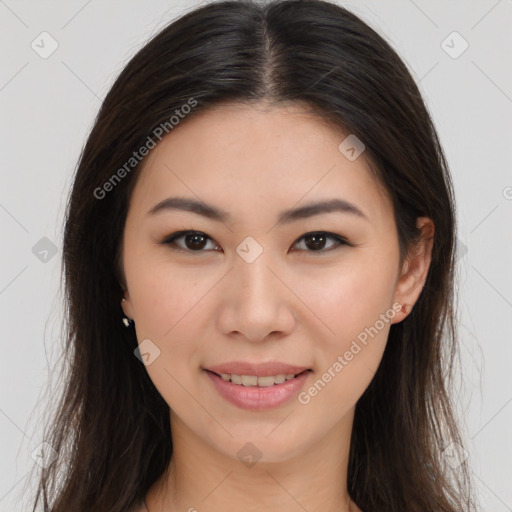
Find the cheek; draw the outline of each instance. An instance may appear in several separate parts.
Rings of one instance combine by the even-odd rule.
[[[369,384],[380,363],[395,312],[391,306],[394,280],[395,276],[392,271],[394,260],[371,257],[360,254],[342,268],[322,269],[302,280],[299,294],[308,298],[307,304],[316,317],[322,320],[322,327],[319,323],[303,322],[306,326],[310,325],[309,337],[315,340],[316,379],[318,383],[307,395],[320,406],[327,407],[333,401],[341,406],[348,408],[354,405]]]
[[[159,355],[152,364],[147,366],[147,371],[164,398],[176,400],[181,394],[182,390],[177,382],[185,383],[196,377],[189,372],[191,368],[197,369],[200,365],[205,335],[212,321],[215,301],[215,288],[223,274],[209,266],[177,264],[164,254],[153,254],[141,255],[126,263],[129,289],[136,317],[135,327],[139,344],[148,338],[158,347]]]
[[[323,418],[327,425],[337,421],[353,408],[371,381],[380,363],[385,348],[394,311],[389,304],[389,293],[386,281],[369,280],[367,274],[355,272],[349,276],[338,277],[330,282],[327,293],[311,297],[313,306],[317,314],[329,328],[322,328],[323,336],[318,336],[319,330],[312,329],[309,334],[315,341],[314,351],[316,364],[311,384],[298,398],[300,403],[307,407],[309,417]]]
[[[377,260],[359,253],[339,265],[333,266],[317,267],[310,272],[305,271],[301,273],[301,278],[296,280],[295,288],[299,297],[303,297],[311,315],[322,322],[315,321],[315,325],[324,333],[322,337],[327,347],[331,345],[335,348],[343,348],[345,343],[355,337],[367,327],[374,324],[379,317],[389,309],[393,294],[395,275],[392,270],[393,266],[392,260]],[[312,324],[304,319],[305,325]]]
[[[191,269],[185,269],[153,261],[133,269],[132,280],[129,284],[137,319],[135,325],[137,338],[140,345],[149,339],[157,348],[158,356],[146,368],[149,376],[161,395],[171,408],[181,409],[190,402],[190,396],[187,392],[196,376],[191,374],[191,368],[197,368],[199,363],[200,334],[204,328],[201,322],[209,316],[202,310],[204,300],[200,300],[213,285],[212,278],[205,277],[202,284],[196,272]]]
[[[171,336],[174,331],[179,328],[181,324],[187,323],[193,311],[207,291],[214,285],[215,277],[205,271],[201,271],[198,266],[180,266],[172,263],[162,250],[159,254],[151,253],[146,254],[140,253],[126,262],[129,289],[137,319],[136,324],[139,332],[147,337],[163,340]]]

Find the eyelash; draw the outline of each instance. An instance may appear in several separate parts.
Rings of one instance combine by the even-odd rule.
[[[189,230],[179,231],[167,236],[159,243],[163,245],[168,245],[173,250],[181,251],[191,253],[196,253],[207,252],[210,250],[193,250],[181,247],[176,247],[176,240],[184,237],[189,234],[201,235],[208,239],[213,241],[214,240],[201,231]],[[327,238],[334,240],[338,243],[338,246],[332,246],[326,249],[310,250],[303,249],[303,251],[313,253],[313,254],[318,253],[322,254],[334,250],[339,249],[343,246],[352,246],[347,240],[340,236],[333,233],[322,231],[313,231],[304,234],[294,242],[294,245],[306,238],[306,237],[314,235],[323,235]]]

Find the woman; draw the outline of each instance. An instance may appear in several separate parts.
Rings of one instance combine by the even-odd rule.
[[[106,97],[80,159],[67,210],[63,255],[68,309],[69,375],[57,414],[45,438],[60,457],[43,471],[34,509],[41,500],[51,512],[83,511],[278,510],[393,512],[464,511],[472,506],[461,445],[446,384],[456,343],[453,296],[455,210],[451,180],[438,138],[419,91],[406,67],[389,45],[359,18],[332,2],[275,1],[264,5],[251,1],[219,2],[202,6],[168,25],[131,59]],[[459,464],[445,463],[446,450],[460,458]]]

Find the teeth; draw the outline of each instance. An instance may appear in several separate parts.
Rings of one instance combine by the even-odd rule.
[[[258,377],[256,376],[250,376],[242,375],[241,377],[242,385],[247,386],[254,386],[258,385]]]
[[[275,377],[273,376],[267,376],[263,377],[258,377],[257,380],[257,385],[260,387],[269,387],[274,385],[275,383]]]
[[[288,380],[290,380],[296,376],[295,374],[279,374],[275,376],[266,376],[262,377],[245,375],[225,374],[221,374],[221,378],[225,381],[230,381],[235,384],[250,387],[269,387],[274,385],[283,383]]]

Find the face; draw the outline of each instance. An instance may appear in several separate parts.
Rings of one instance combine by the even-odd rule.
[[[381,360],[391,324],[404,319],[397,302],[414,301],[410,277],[401,274],[397,233],[391,201],[371,176],[364,152],[354,161],[341,152],[338,145],[349,135],[311,115],[300,106],[252,107],[232,104],[216,107],[182,123],[148,155],[132,195],[124,231],[122,264],[126,282],[124,313],[135,321],[136,334],[149,376],[171,409],[171,425],[174,431],[185,432],[221,454],[234,458],[248,441],[258,448],[263,460],[280,461],[296,456],[347,427],[358,399],[370,382]],[[330,208],[307,208],[314,203],[333,202]],[[170,198],[182,198],[182,202],[165,201]]]

